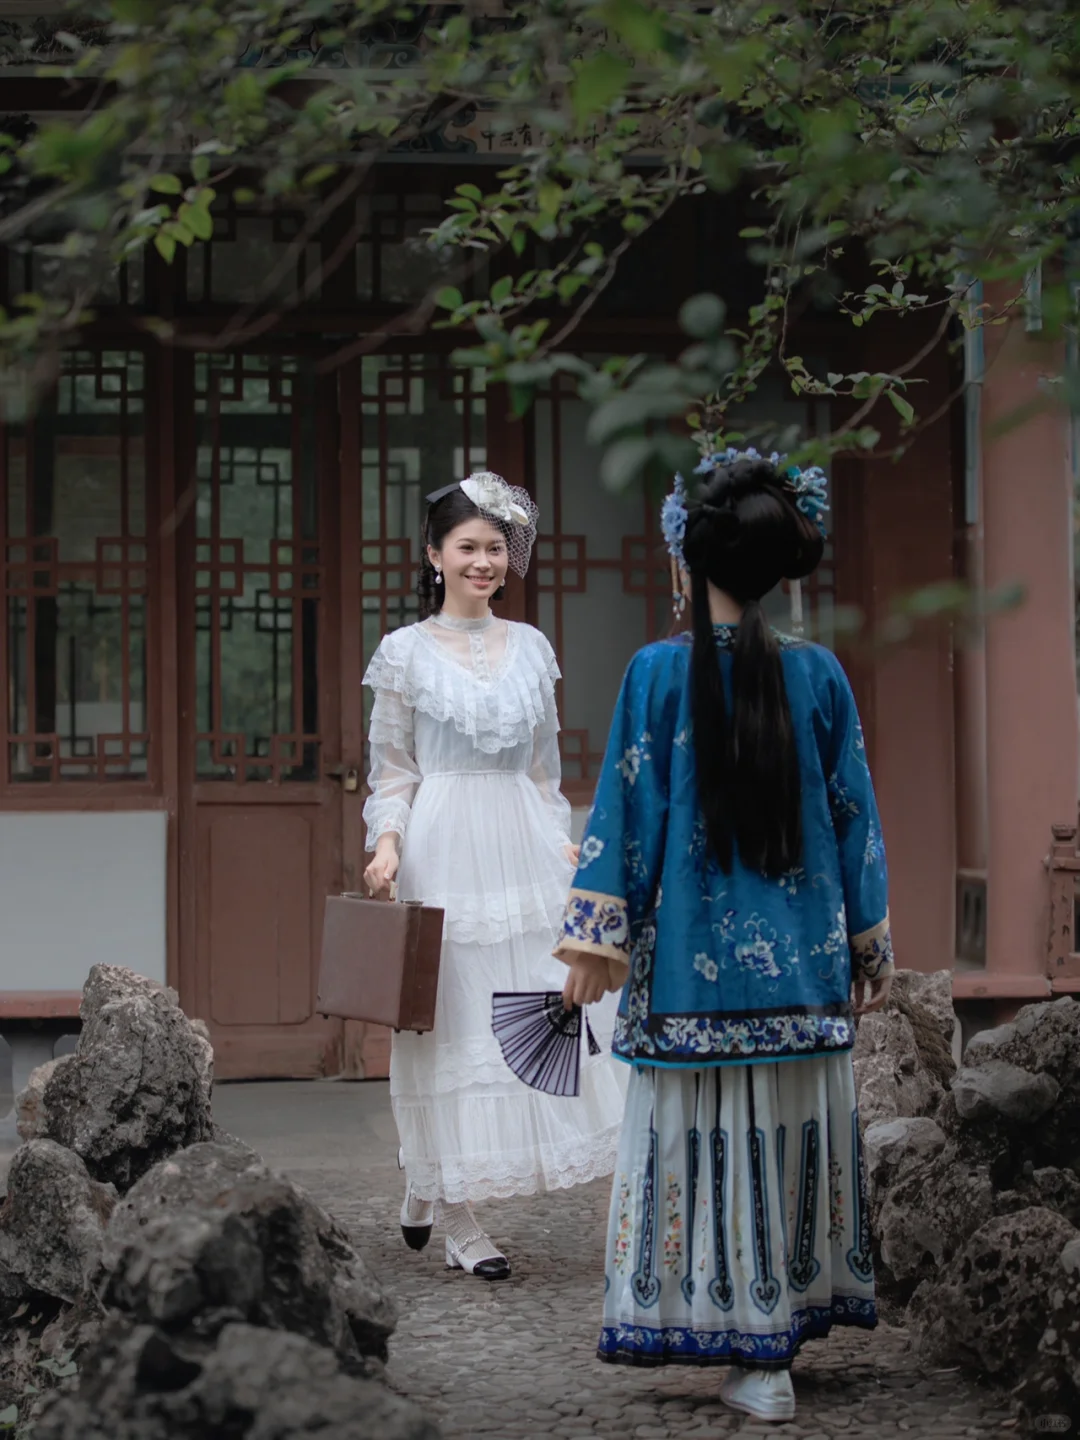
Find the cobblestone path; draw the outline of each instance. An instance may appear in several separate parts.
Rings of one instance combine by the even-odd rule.
[[[602,1245],[608,1190],[606,1181],[558,1195],[513,1200],[478,1208],[479,1217],[513,1260],[512,1279],[492,1285],[446,1269],[436,1234],[427,1250],[416,1255],[403,1244],[396,1220],[401,1190],[384,1087],[334,1086],[331,1107],[344,1106],[362,1089],[367,1117],[347,1148],[340,1133],[325,1138],[310,1133],[295,1147],[273,1142],[227,1112],[237,1107],[234,1087],[221,1087],[218,1120],[257,1146],[344,1222],[401,1307],[401,1322],[392,1344],[389,1374],[394,1388],[420,1402],[440,1424],[447,1440],[538,1440],[549,1435],[564,1440],[648,1440],[767,1435],[868,1440],[1016,1437],[1000,1398],[980,1392],[953,1371],[924,1372],[910,1356],[903,1331],[884,1325],[871,1333],[842,1330],[805,1348],[794,1369],[798,1409],[794,1423],[767,1426],[728,1411],[718,1399],[721,1370],[637,1370],[598,1364],[594,1357],[602,1283]],[[264,1086],[261,1111],[277,1086]]]

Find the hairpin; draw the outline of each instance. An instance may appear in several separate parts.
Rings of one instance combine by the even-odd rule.
[[[705,474],[720,465],[730,465],[741,459],[756,460],[766,459],[777,471],[784,489],[792,496],[796,508],[816,525],[824,538],[826,534],[825,516],[829,511],[827,481],[824,471],[816,465],[804,468],[786,465],[786,456],[776,452],[764,457],[754,447],[741,451],[729,446],[726,450],[705,456],[695,469],[695,474]]]
[[[662,533],[671,559],[673,594],[673,609],[676,616],[681,616],[685,608],[685,595],[682,584],[681,571],[684,563],[683,548],[687,519],[686,486],[681,473],[675,476],[674,489],[665,499],[661,508],[660,520]]]

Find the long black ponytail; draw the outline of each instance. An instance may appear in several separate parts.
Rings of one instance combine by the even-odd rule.
[[[684,554],[691,581],[693,644],[691,667],[692,712],[699,803],[705,823],[709,848],[723,871],[730,874],[736,851],[744,866],[777,877],[799,866],[802,850],[801,786],[797,750],[779,643],[766,620],[761,600],[782,578],[800,579],[817,567],[824,542],[815,524],[798,510],[772,464],[764,460],[743,459],[714,469],[699,500],[689,505]],[[709,605],[709,582],[744,607],[733,642],[730,716]]]

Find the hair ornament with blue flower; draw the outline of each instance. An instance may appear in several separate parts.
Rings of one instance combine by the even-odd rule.
[[[776,452],[764,457],[754,447],[743,450],[729,447],[725,450],[706,455],[695,468],[694,474],[706,475],[719,466],[732,464],[741,460],[758,461],[764,459],[775,468],[784,490],[790,494],[797,509],[816,525],[823,537],[827,534],[825,516],[829,511],[827,478],[820,467],[785,466],[786,457]],[[673,491],[666,497],[661,508],[661,529],[669,554],[678,567],[684,565],[683,550],[687,520],[687,487],[681,474],[676,474]]]

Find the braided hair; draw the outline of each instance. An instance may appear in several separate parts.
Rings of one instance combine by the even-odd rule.
[[[706,477],[699,499],[689,502],[683,551],[691,583],[693,642],[691,669],[692,710],[698,794],[710,850],[724,872],[730,874],[736,851],[743,865],[776,877],[798,866],[802,852],[801,780],[779,644],[767,622],[761,601],[782,579],[804,579],[821,561],[825,541],[815,523],[797,509],[774,465],[766,459],[742,458],[716,466]],[[733,649],[730,717],[709,607],[709,582],[744,607]]]
[[[421,620],[441,611],[445,594],[445,584],[437,582],[435,568],[428,555],[428,546],[440,552],[449,534],[459,526],[480,517],[505,534],[507,527],[484,514],[460,488],[456,487],[428,506],[423,528],[420,570],[417,583],[417,590]],[[505,584],[499,587],[491,597],[493,601],[501,600],[505,594]]]

